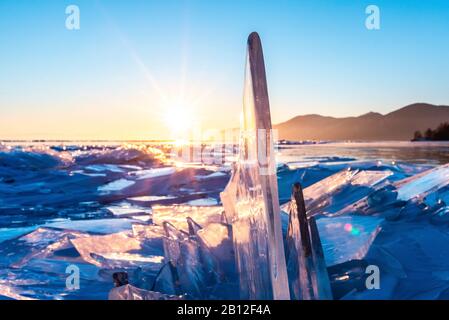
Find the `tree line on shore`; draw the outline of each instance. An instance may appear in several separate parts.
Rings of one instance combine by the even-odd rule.
[[[417,131],[414,133],[414,137],[412,141],[449,141],[449,122],[447,122],[440,124],[436,129],[432,130],[431,128],[427,129],[424,133],[421,133],[421,131]]]

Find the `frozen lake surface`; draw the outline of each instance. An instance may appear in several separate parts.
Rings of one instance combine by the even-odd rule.
[[[173,294],[164,281],[164,222],[168,222],[178,229],[189,233],[188,217],[199,225],[197,232],[202,249],[207,251],[213,264],[228,280],[211,280],[208,274],[201,275],[203,292],[191,287],[186,289],[194,298],[236,298],[234,273],[230,265],[234,262],[226,248],[227,230],[222,225],[222,208],[219,195],[227,185],[230,175],[231,148],[224,150],[225,162],[221,164],[172,161],[169,147],[161,143],[142,144],[100,143],[11,143],[0,144],[0,299],[106,299],[113,286],[112,273],[126,270],[134,287]],[[286,212],[293,182],[301,182],[309,214],[316,216],[335,299],[449,299],[449,254],[446,249],[449,238],[449,143],[376,142],[372,143],[335,143],[283,146],[278,149],[278,177],[280,202]],[[381,290],[367,290],[363,287],[366,265],[378,265],[381,272]],[[80,290],[69,290],[66,285],[66,268],[71,265],[78,266],[81,275]],[[284,212],[282,221],[285,230],[288,218]],[[185,270],[187,276],[192,276],[189,270]]]

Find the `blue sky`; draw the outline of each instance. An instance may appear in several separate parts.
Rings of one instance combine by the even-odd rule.
[[[246,38],[251,31],[258,31],[263,41],[272,109],[273,122],[284,121],[295,115],[315,113],[332,116],[356,116],[371,111],[385,113],[414,102],[449,104],[449,0],[392,0],[388,1],[312,0],[308,1],[204,0],[77,0],[67,1],[45,0],[0,0],[0,139],[58,138],[71,139],[107,138],[112,139],[147,139],[168,137],[171,127],[163,119],[181,109],[194,115],[203,128],[237,127],[242,101]],[[65,8],[71,4],[79,5],[81,30],[70,31],[65,28]],[[381,30],[365,29],[365,9],[370,3],[380,7]]]

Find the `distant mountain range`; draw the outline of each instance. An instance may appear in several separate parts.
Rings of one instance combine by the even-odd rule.
[[[419,130],[423,132],[429,128],[435,128],[442,123],[449,121],[449,106],[439,106],[423,103],[416,103],[402,108],[393,112],[383,115],[379,113],[372,112],[356,117],[336,118],[312,114],[310,115],[298,116],[287,121],[274,126],[275,129],[278,129],[279,139],[294,140],[412,140],[415,131]]]

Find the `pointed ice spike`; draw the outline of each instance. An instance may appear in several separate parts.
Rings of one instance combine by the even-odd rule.
[[[163,244],[164,250],[165,260],[172,263],[172,265],[176,267],[180,256],[180,242],[185,240],[188,238],[188,234],[184,232],[179,230],[169,222],[163,222],[163,226],[166,236],[163,240]]]
[[[241,299],[281,299],[286,300],[290,298],[281,227],[274,147],[274,138],[272,134],[271,118],[264,62],[261,42],[257,33],[252,33],[249,37],[244,96],[244,103],[241,129],[240,152],[239,158],[230,181],[222,195],[222,200],[228,221],[232,224],[234,249],[236,258],[236,263],[240,279]]]
[[[163,225],[166,235],[163,240],[164,252],[166,262],[171,264],[174,268],[170,268],[172,281],[175,285],[175,290],[179,293],[185,293],[190,295],[195,298],[204,298],[206,293],[204,289],[206,280],[202,261],[201,260],[199,243],[193,237],[189,237],[189,234],[179,230],[171,224],[165,221]]]
[[[179,290],[179,285],[179,281],[177,271],[175,267],[173,266],[171,262],[164,264],[156,276],[152,288],[151,286],[151,291],[162,292],[166,294],[175,295],[182,294]]]
[[[178,269],[177,269],[181,254],[180,243],[183,240],[187,238],[187,235],[177,229],[173,225],[168,222],[164,222],[163,225],[166,237],[163,238],[164,258],[168,269],[164,269],[166,277],[165,281],[166,285],[165,286],[170,288],[171,292],[175,292],[175,294],[180,294],[184,293],[181,287],[180,288]]]
[[[200,245],[202,257],[205,264],[205,268],[210,271],[209,274],[213,274],[217,280],[223,282],[233,281],[236,279],[235,262],[232,238],[232,228],[230,225],[221,223],[212,223],[198,232],[197,234]]]
[[[220,222],[224,224],[229,224],[228,219],[224,210],[221,215],[221,217]]]
[[[163,226],[165,233],[166,237],[174,240],[178,240],[180,241],[187,238],[188,236],[189,235],[185,232],[176,228],[174,225],[166,221],[163,222]]]
[[[180,256],[177,267],[178,271],[180,285],[184,292],[195,298],[207,298],[206,283],[206,276],[202,259],[201,259],[199,243],[191,239],[187,239],[180,243]]]
[[[192,218],[188,217],[187,216],[187,220],[186,218],[188,225],[189,235],[192,236],[196,236],[197,232],[203,228],[202,226],[195,222]]]
[[[328,272],[325,260],[322,246],[315,218],[311,217],[309,220],[309,228],[311,237],[312,251],[313,258],[315,269],[313,273],[313,280],[312,278],[315,299],[322,300],[332,300],[333,298]]]
[[[302,189],[300,184],[298,183],[293,186],[292,197],[290,205],[290,212],[287,236],[287,265],[289,280],[291,298],[297,300],[309,300],[314,299],[312,276],[312,272],[314,268],[312,250],[312,245],[310,239],[309,229]]]
[[[298,183],[293,186],[292,198],[290,206],[290,213],[287,240],[287,261],[291,290],[292,299],[305,299],[332,300],[332,295],[329,278],[325,261],[323,251],[315,218],[308,218],[304,200],[302,186]]]

